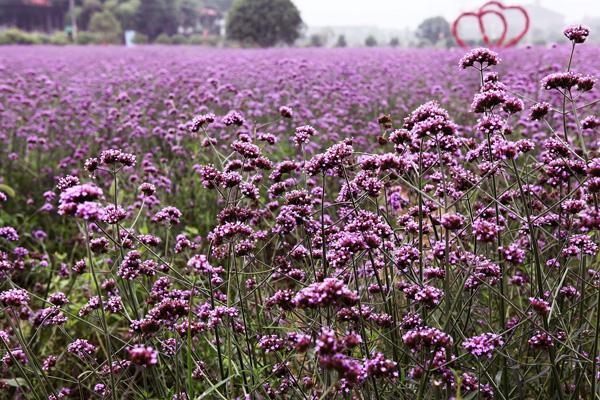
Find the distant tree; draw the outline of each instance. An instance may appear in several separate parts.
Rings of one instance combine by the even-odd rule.
[[[158,35],[154,41],[155,44],[172,44],[172,41],[170,36],[165,33],[162,33]]]
[[[395,47],[399,46],[399,39],[396,37],[392,37],[389,44],[391,47]]]
[[[321,47],[324,45],[322,36],[318,34],[312,34],[310,37],[310,46],[313,47]]]
[[[417,28],[416,35],[424,44],[436,44],[439,42],[443,42],[447,46],[450,42],[451,32],[450,25],[445,18],[439,16],[425,19]]]
[[[187,41],[187,37],[181,34],[176,34],[171,37],[171,44],[178,45],[185,44]]]
[[[378,43],[376,39],[373,35],[369,35],[365,40],[365,45],[368,47],[373,47],[377,46]]]
[[[148,44],[149,41],[147,36],[141,33],[137,32],[136,31],[134,37],[133,42],[136,44]]]
[[[107,0],[104,4],[104,10],[108,10],[114,14],[121,24],[123,29],[135,29],[135,18],[141,3],[141,0]]]
[[[162,33],[169,35],[176,34],[178,25],[177,12],[175,1],[170,0],[142,0],[136,15],[136,29],[142,33],[148,36],[150,40],[153,40]]]
[[[89,30],[94,33],[97,34],[102,42],[115,43],[121,43],[122,28],[120,23],[112,13],[108,11],[103,11],[101,12],[97,12],[92,15],[89,25]]]
[[[339,35],[336,43],[336,47],[340,47],[340,48],[348,46],[346,40],[345,35],[341,34],[343,35]]]
[[[224,13],[228,12],[231,7],[232,7],[234,0],[204,0],[204,6],[207,7],[214,8]]]
[[[289,0],[236,0],[228,14],[227,23],[227,38],[242,42],[254,44],[264,47],[272,46],[282,42],[291,45],[299,36],[303,23],[299,12],[295,5]]]
[[[85,30],[89,29],[90,24],[92,15],[103,10],[103,3],[99,0],[84,0],[80,6],[75,7],[74,11],[76,18],[78,27]]]
[[[185,29],[194,28],[197,22],[198,16],[198,12],[202,5],[201,0],[177,0],[178,25]]]

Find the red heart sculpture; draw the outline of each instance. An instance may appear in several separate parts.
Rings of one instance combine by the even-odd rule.
[[[529,16],[527,12],[523,7],[515,5],[507,6],[498,1],[492,0],[484,4],[480,9],[481,10],[489,9],[493,7],[497,7],[503,14],[507,10],[515,10],[519,12],[523,17],[524,21],[524,25],[522,31],[517,35],[508,41],[503,47],[511,47],[516,45],[527,33],[529,29],[530,24],[530,20]]]
[[[480,31],[482,35],[485,45],[489,47],[493,46],[500,47],[510,47],[516,45],[527,33],[529,29],[530,21],[528,13],[523,7],[514,5],[508,6],[503,5],[500,1],[493,0],[487,2],[475,12],[464,12],[457,17],[452,26],[452,33],[458,45],[462,47],[467,47],[466,43],[463,41],[458,32],[458,27],[461,20],[466,17],[473,17],[477,18]],[[512,38],[505,44],[506,36],[508,32],[508,26],[506,18],[504,14],[505,10],[515,10],[519,12],[523,15],[525,23],[523,29],[519,34]],[[482,18],[486,15],[495,15],[500,19],[503,29],[500,37],[495,43],[491,43],[486,31],[485,24]]]
[[[502,13],[494,10],[483,10],[481,9],[475,12],[463,12],[454,22],[452,28],[452,32],[459,46],[463,47],[467,47],[466,43],[461,38],[458,33],[458,27],[461,20],[466,17],[475,17],[478,21],[479,28],[483,38],[485,45],[489,47],[494,46],[500,47],[504,41],[508,30],[506,19]],[[501,36],[495,43],[491,43],[486,31],[483,19],[484,15],[496,15],[501,21],[503,28]]]

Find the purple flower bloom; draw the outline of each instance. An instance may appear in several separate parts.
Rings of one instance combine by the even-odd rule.
[[[463,347],[470,353],[478,357],[485,356],[491,358],[493,352],[497,347],[501,347],[504,345],[504,341],[500,335],[492,333],[485,333],[480,335],[469,338],[462,343]]]
[[[97,347],[92,344],[86,339],[77,339],[73,342],[67,346],[67,351],[83,359],[87,357],[91,357],[97,352]]]
[[[230,111],[227,115],[222,118],[222,122],[227,126],[235,125],[238,126],[242,126],[245,122],[243,117],[239,112],[235,111]]]
[[[26,290],[20,289],[11,289],[0,293],[0,303],[9,306],[14,306],[14,307],[29,304],[30,298]]]
[[[459,67],[463,69],[470,67],[476,67],[482,69],[490,66],[497,65],[500,61],[497,53],[486,48],[475,48],[463,56],[459,62]]]
[[[59,209],[58,213],[62,215],[68,214],[69,215],[74,215],[78,210],[78,205],[88,202],[92,202],[102,198],[103,194],[102,190],[95,185],[90,183],[72,186],[67,188],[60,194],[59,201]]]
[[[122,207],[111,204],[103,209],[100,216],[100,220],[108,224],[116,224],[126,218],[127,213]]]
[[[295,129],[294,137],[291,139],[296,146],[300,146],[309,143],[311,137],[316,135],[317,131],[313,127],[309,125],[301,126]]]
[[[453,340],[449,335],[435,328],[423,326],[425,327],[418,327],[407,332],[402,337],[403,342],[412,349],[415,350],[425,347],[445,347],[452,346]]]
[[[210,113],[207,114],[199,115],[194,118],[191,124],[190,131],[194,133],[198,132],[201,128],[214,122],[216,118],[214,114]]]
[[[284,347],[284,340],[276,335],[266,335],[262,336],[258,342],[258,347],[266,353],[276,352]]]
[[[7,226],[5,227],[0,227],[0,238],[3,238],[9,241],[17,241],[19,240],[19,236],[17,232],[13,227]]]
[[[158,352],[151,347],[141,344],[137,344],[127,349],[131,362],[137,365],[144,367],[150,367],[158,363]]]
[[[132,167],[136,162],[136,156],[132,154],[123,152],[118,149],[109,149],[101,152],[99,159],[99,163],[106,165],[110,165],[119,163],[125,166]]]
[[[554,342],[551,336],[545,332],[537,331],[528,341],[529,345],[534,348],[546,348],[554,346]]]
[[[590,29],[586,26],[582,25],[574,25],[566,27],[563,33],[564,36],[574,43],[580,44],[585,42],[590,33]]]
[[[530,297],[529,299],[532,307],[537,313],[545,317],[549,314],[550,310],[550,306],[549,302],[539,298]]]
[[[474,221],[472,225],[473,227],[473,232],[475,236],[478,241],[488,242],[492,242],[496,239],[498,234],[502,231],[502,227],[493,222],[485,220],[480,218]]]
[[[343,282],[335,278],[327,278],[322,282],[316,282],[303,289],[297,293],[293,300],[294,304],[301,308],[310,308],[323,307],[331,305],[353,305],[358,301],[358,297],[355,292],[351,291]]]
[[[170,225],[176,225],[180,223],[180,218],[182,217],[182,213],[176,207],[168,206],[156,213],[152,219],[153,222],[161,222]]]
[[[394,378],[399,378],[399,373],[397,369],[397,363],[391,360],[386,359],[382,353],[376,353],[369,359],[365,360],[365,368],[367,375],[375,377]]]
[[[129,252],[124,258],[117,272],[118,276],[126,280],[132,280],[138,277],[140,273],[141,265],[141,254],[137,251],[134,250]]]

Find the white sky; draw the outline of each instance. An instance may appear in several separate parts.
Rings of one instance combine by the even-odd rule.
[[[486,0],[293,0],[300,11],[304,22],[309,26],[331,26],[364,25],[377,26],[383,28],[393,28],[402,29],[407,27],[412,29],[416,28],[423,19],[432,16],[442,15],[451,22],[460,12],[474,10],[483,4]],[[539,3],[543,7],[562,13],[566,18],[566,23],[578,23],[584,16],[595,17],[600,16],[600,0],[503,0],[504,5]]]

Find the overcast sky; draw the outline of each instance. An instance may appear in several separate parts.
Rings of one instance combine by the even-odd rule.
[[[422,20],[430,16],[441,15],[452,21],[460,12],[474,10],[485,2],[482,0],[293,0],[301,12],[303,19],[308,26],[372,25],[384,28],[416,28]],[[600,0],[538,0],[537,2],[542,6],[561,13],[565,15],[567,23],[577,23],[585,16],[600,16]],[[536,0],[504,0],[504,4],[530,4]]]

